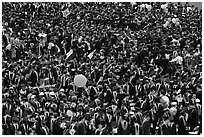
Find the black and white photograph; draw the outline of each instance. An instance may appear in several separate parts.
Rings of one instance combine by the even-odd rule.
[[[202,135],[202,2],[145,2],[139,1],[111,2],[57,2],[28,2],[1,2],[2,8],[2,52],[1,56],[2,64],[2,85],[1,89],[2,99],[2,135]]]

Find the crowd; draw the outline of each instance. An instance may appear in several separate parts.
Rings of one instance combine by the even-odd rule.
[[[2,2],[2,9],[2,123],[2,135],[177,135],[202,134],[202,96],[201,92],[202,76],[202,11],[196,7],[180,3],[138,2],[132,3],[106,2],[82,3],[42,2]],[[85,87],[77,87],[73,81],[76,74],[83,74],[88,80]]]

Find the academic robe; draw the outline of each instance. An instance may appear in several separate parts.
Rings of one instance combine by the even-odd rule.
[[[30,77],[30,81],[32,82],[31,86],[34,87],[36,84],[38,80],[38,75],[37,71],[33,70],[35,71],[32,71]]]
[[[141,128],[140,124],[138,124],[138,121],[135,115],[133,115],[132,117],[131,115],[131,120],[129,130],[130,128],[130,134],[133,135],[141,135],[142,133],[142,129],[141,131],[142,127]]]
[[[12,123],[11,123],[7,125],[3,125],[3,127],[4,133],[2,134],[7,135],[15,135],[15,128]]]
[[[191,108],[189,111],[189,115],[188,122],[190,126],[190,131],[194,131],[193,130],[197,125],[198,127],[198,112],[195,108]]]
[[[28,123],[24,122],[23,122],[19,124],[19,129],[22,133],[22,135],[27,135],[28,133],[29,126]]]
[[[59,122],[55,121],[53,124],[53,135],[62,135],[63,133],[63,131],[61,127],[60,126]]]
[[[84,122],[79,122],[76,127],[76,135],[86,135],[87,130],[86,132],[85,128],[86,130],[86,126]]]
[[[150,127],[151,125],[150,120],[145,119],[142,124],[142,127],[143,133],[141,134],[146,135],[150,135]]]
[[[185,123],[187,123],[184,117],[184,116],[181,115],[179,118],[178,125],[178,134],[181,135],[188,135],[188,132],[186,128],[187,124]]]
[[[161,135],[176,135],[176,125],[172,122],[163,122],[161,125],[161,130],[160,128],[161,132]]]
[[[119,128],[118,126],[119,132],[118,130],[119,135],[129,135],[130,133],[129,129],[130,131],[129,126],[129,125],[127,121],[126,120],[122,120],[119,124]]]
[[[136,96],[136,90],[134,85],[130,83],[128,84],[129,86],[129,92],[130,96]]]
[[[8,44],[8,40],[6,35],[2,35],[2,40],[6,47]]]
[[[90,100],[93,101],[96,99],[97,90],[96,87],[91,87],[90,91],[90,95],[88,96],[90,96]]]
[[[41,131],[42,135],[49,135],[49,128],[46,126],[42,126],[41,129],[42,133]]]

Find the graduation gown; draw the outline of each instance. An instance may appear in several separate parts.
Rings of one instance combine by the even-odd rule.
[[[62,127],[61,129],[59,123],[60,122],[55,121],[53,124],[53,135],[62,135],[63,133]]]
[[[84,122],[79,122],[76,127],[76,135],[86,135],[86,129],[85,131],[86,127],[86,126]]]
[[[49,128],[46,126],[42,126],[41,129],[42,133],[41,131],[42,135],[49,135]]]
[[[90,100],[93,101],[95,100],[97,92],[97,89],[95,87],[91,87],[90,91],[90,95],[88,96],[90,96]]]
[[[186,129],[186,125],[187,127],[186,121],[184,117],[184,116],[181,115],[179,118],[178,125],[178,134],[181,135],[188,135],[188,131]]]
[[[140,125],[139,123],[138,125],[138,121],[135,115],[133,115],[132,117],[131,115],[131,120],[129,130],[130,128],[130,134],[133,135],[141,135],[142,133],[141,132],[142,130],[140,129],[142,129]]]
[[[6,135],[15,135],[15,128],[13,124],[9,124],[4,126],[3,127],[5,136]]]
[[[198,127],[198,112],[195,108],[191,108],[189,111],[189,115],[188,122],[190,126],[190,131],[194,131],[193,130],[197,125]]]
[[[32,82],[31,86],[34,87],[36,84],[38,80],[38,75],[37,71],[33,70],[35,71],[32,71],[30,77],[30,81]]]
[[[145,119],[143,122],[142,127],[143,133],[141,134],[146,135],[150,135],[150,127],[151,125],[150,120]]]
[[[118,126],[119,129],[119,133],[118,131],[119,135],[129,135],[130,133],[129,129],[130,131],[129,127],[129,123],[125,120],[122,120],[119,124],[119,128]]]
[[[136,90],[134,85],[130,83],[128,84],[129,86],[129,92],[130,96],[136,96]]]
[[[28,133],[28,128],[29,128],[27,123],[23,122],[19,125],[19,129],[22,133],[22,135],[27,135]]]
[[[164,122],[162,123],[160,128],[161,132],[161,135],[176,135],[176,125],[172,122],[171,122],[167,121],[169,122]]]

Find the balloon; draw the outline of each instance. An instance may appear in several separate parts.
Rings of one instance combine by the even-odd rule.
[[[175,116],[177,112],[177,109],[175,107],[171,107],[169,111],[172,116]]]
[[[87,79],[84,75],[80,74],[78,75],[76,75],[74,79],[74,84],[78,87],[84,87],[86,85],[87,81]]]
[[[169,103],[169,98],[167,96],[163,96],[160,101],[162,106],[165,108],[168,107]]]
[[[169,98],[167,96],[163,96],[162,98],[161,96],[161,103],[169,102]]]

